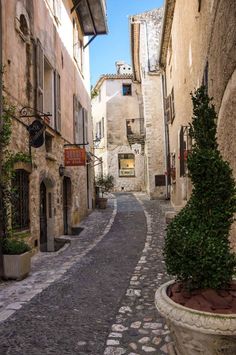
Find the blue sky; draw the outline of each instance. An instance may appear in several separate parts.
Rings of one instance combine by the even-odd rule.
[[[163,0],[107,0],[107,5],[108,25],[109,31],[108,35],[101,35],[96,37],[90,45],[90,54],[91,76],[91,83],[93,86],[102,74],[111,73],[115,73],[115,62],[118,60],[123,60],[129,64],[131,64],[130,55],[130,42],[129,33],[128,16],[133,15],[157,8],[163,5]]]

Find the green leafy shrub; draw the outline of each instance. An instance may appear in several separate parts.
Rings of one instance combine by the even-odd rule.
[[[230,228],[233,221],[233,216],[236,211],[236,191],[235,184],[229,164],[223,160],[218,149],[216,134],[216,113],[210,99],[206,93],[203,86],[192,95],[193,109],[193,119],[190,128],[190,135],[193,140],[193,148],[187,159],[189,173],[193,184],[193,192],[187,204],[168,226],[164,250],[164,256],[168,273],[175,276],[177,280],[184,281],[189,289],[200,288],[220,288],[231,281],[236,264],[236,255],[231,251],[228,237]]]
[[[97,188],[98,186],[102,194],[102,198],[105,192],[107,192],[111,191],[114,186],[114,177],[112,175],[108,174],[106,175],[100,175],[96,177],[96,181],[95,181]]]
[[[12,255],[17,255],[22,254],[30,250],[30,248],[28,244],[23,240],[14,238],[6,238],[3,243],[3,254]]]

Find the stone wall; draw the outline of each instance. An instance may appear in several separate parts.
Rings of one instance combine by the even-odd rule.
[[[32,164],[32,171],[30,175],[30,241],[33,246],[39,246],[40,230],[40,185],[43,180],[47,189],[47,199],[50,192],[52,197],[51,216],[47,213],[48,235],[48,243],[51,249],[54,238],[64,233],[63,208],[63,178],[59,174],[59,166],[64,164],[64,144],[74,143],[73,95],[76,94],[81,104],[88,112],[88,126],[90,147],[92,144],[92,126],[90,110],[90,98],[87,89],[89,85],[83,77],[73,58],[73,36],[72,15],[68,16],[69,10],[72,6],[71,1],[62,3],[62,22],[58,25],[53,16],[52,10],[46,1],[32,1],[17,1],[3,2],[3,44],[4,52],[3,61],[5,66],[4,73],[5,96],[9,102],[15,105],[16,109],[15,118],[12,122],[13,128],[10,149],[15,152],[20,151],[29,153],[29,136],[26,128],[36,118],[19,118],[19,111],[23,106],[35,107],[36,83],[36,64],[35,47],[38,38],[42,45],[45,55],[51,66],[59,72],[61,87],[61,130],[59,134],[46,123],[46,133],[52,138],[52,148],[50,152],[46,150],[45,144],[39,148],[31,148]],[[88,209],[92,209],[94,175],[91,163],[88,167],[89,196],[87,200],[87,166],[65,168],[65,175],[71,180],[71,190],[69,212],[69,233],[72,226],[78,224],[81,219],[88,213]],[[17,19],[17,11],[24,12],[29,18],[29,28],[30,34],[27,38],[23,38],[16,25]],[[88,78],[88,54],[87,49],[84,53],[84,76]]]
[[[135,177],[124,177],[119,176],[119,169],[118,154],[133,154],[130,144],[127,137],[127,120],[130,120],[131,124],[140,131],[142,112],[141,108],[142,104],[140,85],[132,82],[131,78],[126,76],[116,77],[107,75],[99,87],[100,93],[92,102],[92,112],[95,131],[96,127],[96,123],[100,121],[104,116],[104,136],[95,150],[95,155],[103,159],[103,172],[114,175],[115,191],[139,191],[144,189],[144,151],[140,149],[140,154],[135,155]],[[124,96],[122,92],[122,84],[128,84],[132,85],[132,95]],[[102,170],[99,164],[96,168],[96,175]]]
[[[235,24],[236,12],[236,2],[232,0],[227,1],[221,0],[202,1],[199,9],[198,2],[193,3],[186,0],[176,2],[167,54],[165,71],[166,79],[166,96],[174,87],[175,115],[173,123],[169,125],[170,152],[175,154],[176,164],[176,183],[172,185],[171,201],[175,207],[184,205],[191,193],[191,185],[187,177],[180,177],[178,155],[179,157],[179,132],[181,125],[186,127],[191,120],[192,112],[192,105],[189,93],[202,84],[203,76],[208,73],[208,91],[210,96],[214,98],[213,102],[218,114],[218,140],[220,149],[224,158],[229,161],[236,179],[236,170],[235,166],[236,158],[236,130],[235,111],[236,107],[235,94],[236,45],[236,28]],[[236,238],[235,226],[232,230],[232,238],[234,245]]]
[[[139,41],[138,49],[139,47],[139,54],[138,52],[139,61],[138,66],[140,67],[144,120],[145,130],[145,150],[146,190],[150,197],[151,198],[161,197],[165,195],[165,187],[155,186],[155,175],[164,175],[166,170],[165,165],[164,134],[164,124],[162,108],[162,90],[161,77],[158,64],[158,53],[160,41],[160,37],[163,9],[161,8],[155,10],[146,12],[132,17],[132,22],[140,24],[140,32],[134,36],[134,41]],[[133,53],[133,56],[138,54]]]

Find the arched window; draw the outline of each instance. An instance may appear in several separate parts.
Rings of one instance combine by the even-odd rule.
[[[20,17],[20,25],[19,27],[24,36],[28,36],[29,32],[28,24],[26,18],[24,14],[21,14]]]
[[[29,228],[29,173],[22,169],[18,169],[20,170],[16,170],[14,176],[12,180],[12,185],[14,194],[12,206],[12,228],[15,230],[23,230]]]
[[[16,7],[15,27],[15,28],[24,42],[29,42],[30,38],[30,21],[29,16],[25,7],[22,1],[18,1],[17,0]]]

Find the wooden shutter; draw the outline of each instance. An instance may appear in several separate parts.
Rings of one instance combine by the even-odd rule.
[[[171,123],[171,109],[170,94],[169,96],[165,98],[165,110],[166,122],[167,124]]]
[[[73,131],[74,139],[74,143],[76,143],[76,135],[77,127],[76,112],[77,112],[76,109],[76,102],[77,100],[75,95],[73,95]]]
[[[55,69],[54,74],[54,95],[55,113],[55,130],[59,132],[61,132],[61,95],[60,80],[60,76],[59,74]]]
[[[53,6],[54,8],[54,13],[55,19],[59,22],[61,22],[61,0],[54,0]]]
[[[179,152],[180,168],[180,175],[181,177],[184,176],[185,172],[185,161],[184,152],[185,148],[184,135],[184,127],[182,126],[180,130],[179,139],[180,148]]]
[[[171,155],[172,154],[168,153],[167,158],[167,179],[168,185],[171,185]]]
[[[173,87],[171,93],[170,97],[171,111],[171,123],[172,123],[175,117],[175,110],[174,95],[174,89]]]
[[[83,108],[83,142],[84,144],[88,143],[88,115],[87,110]]]
[[[202,80],[202,85],[205,86],[206,92],[207,94],[208,92],[208,76],[209,66],[208,61],[207,61],[205,66]]]
[[[41,44],[38,38],[36,46],[36,106],[37,110],[43,112],[43,95],[44,89],[43,91],[44,83],[44,52]]]
[[[83,109],[76,96],[75,94],[74,97],[73,102],[74,120],[74,140],[76,144],[83,144],[84,142],[84,116]]]
[[[77,25],[74,19],[73,24],[73,52],[74,58],[79,66],[80,66],[80,42],[78,30]]]

